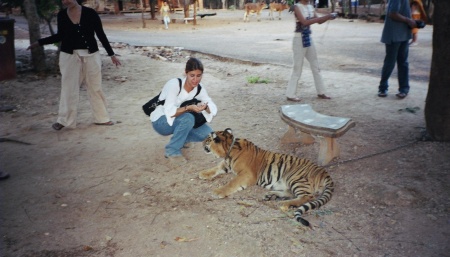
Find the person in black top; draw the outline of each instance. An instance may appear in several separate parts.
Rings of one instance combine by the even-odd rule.
[[[88,96],[96,125],[113,125],[106,108],[106,99],[102,90],[101,59],[97,42],[94,34],[98,38],[110,57],[114,65],[118,66],[122,64],[116,56],[104,32],[100,18],[96,11],[90,8],[81,5],[75,0],[62,0],[62,4],[67,8],[61,10],[57,16],[57,22],[58,32],[54,35],[40,39],[36,42],[32,43],[27,49],[31,49],[39,46],[61,42],[59,61],[60,70],[62,77],[62,85],[58,117],[57,122],[52,125],[52,129],[59,130],[65,127],[76,127],[77,110],[79,99],[79,89],[83,80],[86,84]]]

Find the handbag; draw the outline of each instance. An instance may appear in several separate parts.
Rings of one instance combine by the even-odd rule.
[[[152,98],[152,99],[142,106],[144,112],[148,117],[155,110],[157,106],[162,105],[164,105],[165,101],[166,100],[159,100],[159,97],[161,93],[158,94],[158,95]],[[202,113],[192,112],[188,112],[194,116],[195,120],[194,128],[197,128],[201,126],[207,122],[206,119]],[[201,87],[200,83],[197,87],[197,92],[194,97],[193,99],[184,102],[179,106],[182,107],[190,105],[196,105],[202,101],[200,101],[195,98],[201,91]],[[179,92],[181,92],[182,82],[183,81],[179,78],[178,78],[180,90]]]
[[[159,98],[160,94],[159,94],[153,98],[145,104],[142,106],[144,113],[148,116],[155,110],[158,105],[164,104],[165,100],[159,101]]]

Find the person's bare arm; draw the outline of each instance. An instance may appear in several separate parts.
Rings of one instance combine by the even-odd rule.
[[[393,20],[398,22],[402,22],[408,24],[409,27],[414,28],[416,27],[416,24],[414,20],[406,17],[402,15],[401,14],[396,12],[392,12],[391,14],[390,12],[388,16]]]
[[[302,25],[306,26],[311,25],[316,23],[321,24],[331,19],[333,19],[336,17],[331,14],[330,14],[320,17],[319,18],[315,12],[313,19],[306,19],[302,14],[299,7],[297,6],[294,7],[294,12],[297,19]]]

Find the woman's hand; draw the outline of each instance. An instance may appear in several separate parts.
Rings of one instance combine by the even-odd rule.
[[[114,65],[118,66],[122,64],[121,63],[118,58],[114,55],[110,57],[112,58],[111,59]]]
[[[209,106],[208,108],[208,103],[199,103],[197,106],[201,108],[203,112],[204,109],[207,113],[210,113]]]
[[[25,50],[27,50],[33,49],[39,46],[39,44],[37,41],[28,46],[29,47]]]
[[[190,112],[194,112],[198,113],[204,111],[202,110],[207,110],[207,111],[209,110],[208,107],[207,103],[201,103],[197,105],[192,105],[186,106],[186,111]]]

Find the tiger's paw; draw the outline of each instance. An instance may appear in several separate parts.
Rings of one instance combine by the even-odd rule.
[[[269,193],[265,194],[265,195],[263,199],[264,201],[268,201],[275,200],[276,198],[276,196],[270,193]]]
[[[225,192],[227,191],[223,188],[218,188],[213,191],[214,193],[219,199],[227,197],[229,195]]]
[[[291,206],[287,205],[284,204],[280,206],[280,210],[284,212],[288,212],[290,208],[290,207]]]
[[[216,174],[216,171],[214,170],[204,170],[199,173],[199,178],[205,180],[212,180]]]
[[[286,200],[290,199],[290,197],[278,194],[279,193],[270,192],[266,194],[265,195],[263,199],[264,201],[279,200]]]

